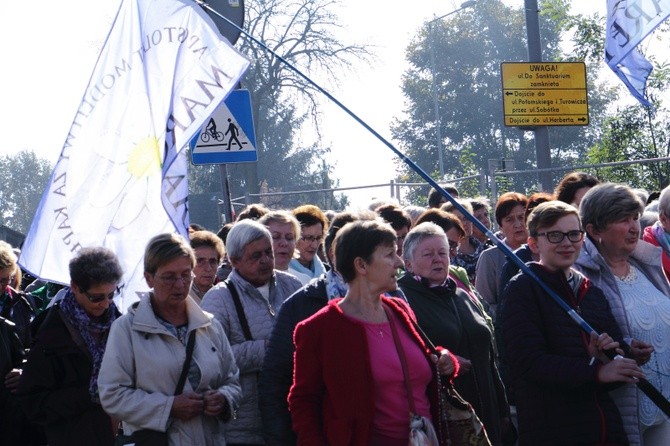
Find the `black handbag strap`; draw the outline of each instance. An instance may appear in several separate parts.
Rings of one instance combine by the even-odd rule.
[[[190,332],[186,347],[186,357],[184,362],[179,380],[175,392],[175,396],[181,394],[186,380],[192,357],[194,347],[196,330],[195,329]]]
[[[248,322],[246,318],[240,298],[238,293],[236,289],[231,280],[226,280],[225,282],[228,289],[229,290],[235,306],[237,314],[244,336],[247,341],[253,340]]]

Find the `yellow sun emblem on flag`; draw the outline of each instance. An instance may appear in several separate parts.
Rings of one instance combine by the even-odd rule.
[[[155,174],[160,173],[162,164],[158,139],[154,136],[145,138],[141,141],[133,148],[128,157],[128,172],[133,176],[139,178],[152,176]]]

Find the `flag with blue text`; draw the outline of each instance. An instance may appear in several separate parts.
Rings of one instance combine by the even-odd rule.
[[[210,18],[192,0],[123,0],[103,47],[23,247],[19,263],[30,273],[46,280],[69,284],[68,261],[79,248],[87,246],[105,246],[117,254],[124,269],[125,292],[118,303],[123,310],[138,297],[135,292],[148,289],[143,277],[143,252],[148,239],[160,233],[177,231],[186,237],[188,224],[187,156],[184,149],[196,132],[238,82],[250,63],[221,36]]]
[[[652,66],[646,58],[638,51],[637,46],[657,27],[670,16],[670,0],[607,0],[607,21],[605,51],[605,58],[608,65],[623,82],[636,99],[645,106],[652,106],[646,96],[646,81],[652,70]]]

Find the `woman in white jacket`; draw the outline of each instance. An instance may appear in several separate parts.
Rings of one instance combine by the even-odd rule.
[[[98,381],[102,406],[109,414],[122,420],[124,434],[129,435],[141,428],[168,433],[169,445],[225,445],[224,424],[236,408],[240,397],[239,372],[228,340],[219,322],[205,312],[188,296],[195,260],[192,249],[182,237],[172,234],[161,234],[150,241],[146,249],[144,260],[145,278],[152,290],[148,293],[112,326]],[[195,331],[195,344],[183,391],[178,395],[174,395],[186,356],[186,343],[191,331]]]

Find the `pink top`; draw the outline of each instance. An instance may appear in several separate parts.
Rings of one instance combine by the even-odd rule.
[[[369,348],[375,398],[375,416],[373,422],[374,437],[378,440],[383,438],[403,440],[406,445],[409,435],[409,420],[410,410],[401,363],[396,348],[389,323],[373,323],[354,318],[365,326]],[[407,332],[401,322],[396,319],[395,324],[403,346],[409,371],[415,404],[418,414],[430,418],[430,405],[427,394],[427,389],[432,377],[432,371],[424,353]]]

